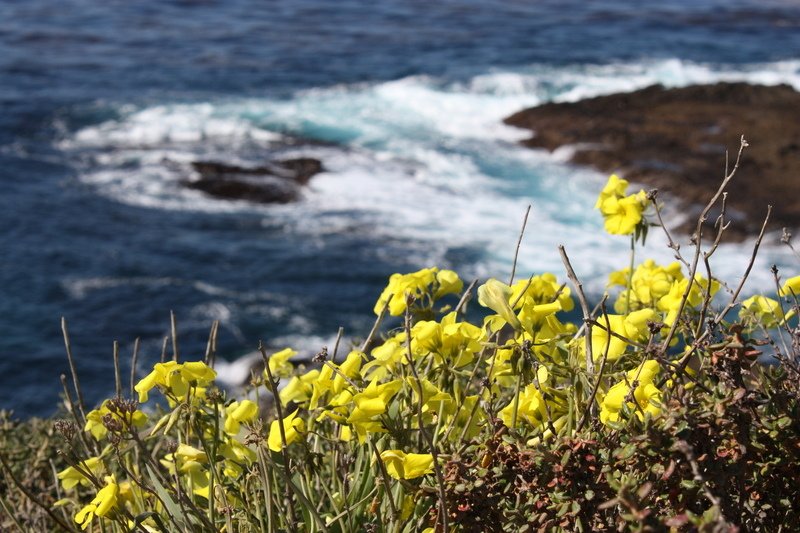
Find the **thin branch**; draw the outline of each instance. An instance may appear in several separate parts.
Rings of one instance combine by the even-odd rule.
[[[411,348],[411,317],[407,307],[405,317],[405,322],[406,342],[407,346],[406,355],[408,362],[417,384],[419,396],[417,404],[417,413],[420,431],[429,446],[433,461],[433,465],[437,481],[439,496],[440,509],[439,516],[441,517],[442,531],[449,532],[449,521],[446,496],[444,485],[444,480],[438,460],[438,453],[432,438],[425,427],[423,412],[424,393],[423,386],[415,365]]]
[[[115,387],[116,396],[121,399],[122,395],[122,383],[119,362],[119,342],[115,340],[113,343],[113,361],[114,365]]]
[[[707,486],[707,482],[701,473],[699,466],[695,457],[694,450],[690,444],[683,440],[681,440],[675,443],[675,448],[682,453],[687,459],[690,465],[695,480],[701,483],[703,493],[710,502],[719,509],[720,514],[724,520],[724,515],[722,515],[721,504],[720,499],[713,494]]]
[[[344,329],[341,325],[338,330],[333,352],[331,358],[331,363],[335,362],[339,346],[344,332]]]
[[[523,221],[521,229],[517,243],[510,278],[509,285],[512,285],[514,280],[518,258],[519,253],[521,245],[528,219],[531,208],[531,205],[528,205]]]
[[[646,345],[639,342],[633,340],[611,329],[605,325],[593,319],[588,322],[598,328],[602,330],[607,332],[609,335],[619,339],[632,346],[641,349],[646,349]]]
[[[734,306],[739,295],[742,290],[755,262],[758,252],[760,246],[766,230],[767,225],[771,215],[772,210],[772,206],[768,204],[767,213],[758,236],[755,242],[751,256],[743,276],[739,284],[734,292],[730,302],[722,312],[721,312],[715,317],[714,321],[717,325],[723,319],[725,314]]]
[[[83,423],[78,423],[81,427],[86,420],[84,399],[78,376],[71,348],[71,344],[68,331],[66,319],[62,317],[61,322],[61,326],[63,337],[74,388],[77,395],[77,404]]]
[[[782,230],[781,242],[787,246],[792,251],[796,258],[800,259],[800,254],[793,246],[791,242],[792,235],[790,231],[785,227]]]
[[[701,252],[702,240],[702,227],[706,220],[711,209],[721,196],[730,181],[735,175],[739,167],[742,152],[748,144],[743,135],[740,140],[740,145],[736,160],[733,168],[724,178],[718,189],[714,195],[704,208],[697,220],[696,230],[694,235],[695,245],[695,249],[689,273],[687,286],[681,299],[678,309],[677,316],[681,316],[685,307],[694,284],[699,260]],[[669,331],[664,339],[659,351],[661,354],[665,354],[671,341],[677,330],[679,320],[675,320],[671,326]]]
[[[396,520],[399,515],[399,512],[394,502],[391,490],[391,483],[389,479],[389,476],[379,450],[378,450],[371,437],[368,437],[369,444],[376,458],[376,462],[378,465],[380,471],[383,484],[387,493],[387,498],[392,516],[393,520]]]
[[[600,383],[602,379],[607,361],[611,343],[610,342],[610,336],[607,343],[606,343],[604,352],[596,379],[588,401],[581,418],[575,430],[576,434],[580,432],[592,411],[595,404],[594,398],[595,399]],[[608,315],[606,312],[605,305],[608,296],[606,295],[601,302],[601,306],[606,324],[606,331],[612,332]]]
[[[284,421],[282,405],[277,387],[277,383],[273,377],[269,363],[269,357],[262,342],[259,342],[258,348],[262,356],[266,372],[268,377],[269,387],[276,401],[274,403],[278,417],[278,424],[282,447],[281,452],[283,456],[283,464],[287,485],[286,490],[289,509],[289,525],[293,532],[297,529],[295,522],[296,518],[293,501],[291,494],[292,490],[291,475],[287,450],[288,445],[284,425]]]
[[[381,310],[372,327],[367,337],[362,344],[360,351],[364,354],[371,343],[388,309],[390,303],[392,299],[393,295],[389,295],[389,297]]]
[[[165,335],[162,342],[162,346],[160,358],[160,362],[163,363],[166,361],[166,356],[167,348],[169,341],[169,337]]]
[[[134,396],[136,379],[136,369],[138,357],[140,346],[140,338],[138,337],[134,340],[134,344],[131,362],[130,383],[130,392],[132,398]]]
[[[172,341],[173,361],[179,361],[179,350],[177,334],[177,321],[175,313],[171,309],[170,314],[171,333]]]
[[[594,374],[594,370],[592,348],[592,319],[587,301],[581,283],[577,277],[567,255],[563,245],[559,245],[558,249],[566,269],[568,277],[576,289],[583,313],[583,320],[586,327],[584,334],[585,336],[585,352],[587,373],[590,375]]]
[[[715,326],[721,323],[725,316],[737,303],[737,299],[745,284],[748,278],[756,259],[760,245],[762,241],[771,212],[773,206],[768,206],[768,210],[760,231],[758,236],[755,242],[751,256],[740,283],[734,291],[730,301],[714,318],[712,322]],[[683,374],[687,365],[692,352],[690,351],[678,363],[678,371]],[[711,330],[707,328],[704,333],[695,339],[694,345],[699,346],[710,334]],[[670,330],[670,335],[665,339],[665,343],[671,339],[679,321],[677,317]],[[662,356],[666,350],[662,344],[661,352]],[[683,307],[678,312],[678,317],[680,317]],[[685,303],[685,298],[681,303]],[[691,288],[691,279],[689,285]]]
[[[94,455],[98,455],[99,451],[96,442],[94,441],[89,442],[83,430],[85,422],[81,422],[79,415],[75,408],[75,405],[69,390],[66,376],[61,373],[60,378],[65,397],[66,408],[73,418],[77,426],[79,439],[87,452]]]
[[[210,329],[204,360],[207,365],[213,368],[215,363],[216,353],[217,338],[219,326],[219,320],[214,320]]]
[[[477,284],[479,280],[476,277],[470,284],[464,292],[461,298],[456,306],[454,310],[457,313],[462,313],[464,307],[465,307],[471,296],[471,294]]]
[[[655,211],[659,224],[668,240],[668,247],[674,250],[675,254],[675,258],[689,268],[689,263],[685,260],[680,252],[680,245],[674,241],[671,234],[663,220],[661,213],[661,208],[657,201],[658,189],[652,189],[648,196],[653,204],[655,209]]]

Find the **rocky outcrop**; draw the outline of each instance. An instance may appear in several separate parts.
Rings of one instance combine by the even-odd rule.
[[[269,162],[259,167],[244,167],[217,162],[207,161],[192,162],[192,167],[199,179],[183,181],[183,185],[189,188],[202,191],[214,197],[225,199],[244,200],[257,203],[274,204],[288,203],[298,200],[302,189],[314,175],[323,170],[321,161],[311,158],[296,158]]]
[[[635,92],[609,95],[571,103],[551,103],[521,111],[504,120],[507,124],[532,130],[535,134],[523,144],[552,151],[562,146],[574,146],[573,163],[592,166],[606,173],[617,172],[631,181],[658,188],[686,201],[690,216],[705,204],[720,184],[725,169],[727,149],[732,164],[739,146],[739,138],[743,134],[751,146],[745,150],[739,170],[729,187],[728,205],[734,232],[741,236],[758,232],[768,204],[773,205],[772,229],[800,227],[800,94],[787,85],[758,86],[741,83],[719,83],[675,89],[653,86]]]

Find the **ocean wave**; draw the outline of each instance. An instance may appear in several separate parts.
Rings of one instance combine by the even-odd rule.
[[[61,142],[60,147],[75,157],[81,180],[113,200],[148,208],[210,212],[241,212],[264,217],[265,225],[278,225],[293,238],[323,239],[328,235],[348,233],[380,240],[399,239],[409,243],[409,252],[419,264],[446,263],[449,250],[463,248],[481,250],[480,259],[458,267],[468,276],[500,275],[509,270],[525,206],[534,205],[519,260],[521,272],[563,269],[555,247],[563,243],[593,290],[603,291],[603,274],[627,264],[628,241],[603,234],[601,219],[590,209],[606,176],[567,164],[568,147],[552,154],[524,149],[515,143],[529,133],[503,125],[502,118],[520,109],[549,101],[561,102],[641,88],[656,83],[672,87],[720,81],[744,81],[767,84],[787,83],[800,90],[800,60],[740,66],[712,65],[672,59],[601,65],[531,66],[514,70],[491,71],[457,82],[419,75],[386,82],[301,90],[289,98],[253,98],[191,104],[166,104],[134,110],[127,105],[117,110],[122,118],[83,128]],[[267,154],[271,157],[309,156],[321,159],[327,171],[315,177],[297,204],[268,206],[214,199],[181,186],[181,181],[191,177],[190,161],[201,159],[256,166]],[[716,255],[715,269],[720,276],[735,280],[744,269],[749,251],[739,246],[722,246]],[[780,249],[765,247],[752,275],[754,287],[770,287],[769,265],[788,261]],[[643,255],[669,262],[673,256],[660,232],[654,232]],[[309,139],[326,143],[292,144],[286,139]]]

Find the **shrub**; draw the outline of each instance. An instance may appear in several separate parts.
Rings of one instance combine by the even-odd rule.
[[[8,517],[3,526],[124,531],[529,531],[789,529],[797,522],[799,432],[800,337],[796,317],[800,277],[790,278],[770,297],[760,294],[739,302],[743,281],[734,289],[714,277],[709,262],[726,227],[723,208],[710,244],[702,239],[705,218],[736,170],[735,166],[698,221],[692,256],[684,257],[668,233],[678,261],[664,266],[647,259],[636,266],[632,252],[661,217],[656,191],[626,195],[627,182],[612,175],[597,204],[611,233],[631,236],[631,265],[609,277],[611,291],[591,308],[563,247],[561,252],[570,284],[548,272],[508,283],[494,279],[467,288],[453,271],[431,268],[392,277],[375,305],[377,320],[372,334],[345,355],[323,349],[307,367],[295,366],[289,349],[270,355],[261,347],[265,370],[254,377],[248,398],[232,398],[214,386],[215,373],[209,361],[161,361],[124,396],[119,394],[88,413],[65,387],[69,418],[44,429],[41,422],[2,422],[3,507],[8,512],[25,502],[25,512]],[[473,296],[488,313],[479,321],[466,319],[466,305]],[[19,436],[32,429],[39,433],[37,454]],[[583,321],[568,320],[577,298]],[[34,468],[35,475],[22,479],[23,468]]]

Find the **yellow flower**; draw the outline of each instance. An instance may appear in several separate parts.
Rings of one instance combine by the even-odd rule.
[[[362,351],[354,350],[350,352],[346,358],[338,367],[339,372],[336,373],[333,379],[333,391],[337,393],[341,392],[346,386],[348,384],[345,378],[353,379],[359,376],[359,374],[363,360],[366,359],[366,355]]]
[[[343,375],[351,379],[356,378],[359,374],[362,358],[365,357],[363,353],[358,351],[352,351],[341,365],[337,365],[329,362],[324,364],[315,380],[312,383],[312,392],[309,405],[310,410],[318,407],[322,401],[329,396],[334,396],[342,392],[348,384]]]
[[[353,396],[352,401],[355,405],[346,421],[355,429],[360,442],[364,442],[368,433],[383,432],[385,431],[381,423],[374,419],[387,411],[389,402],[402,387],[402,380],[396,380],[380,385],[374,379],[363,391]]]
[[[188,461],[201,462],[207,462],[207,456],[205,452],[186,444],[182,443],[178,445],[178,446],[174,454],[175,457],[181,465]]]
[[[413,479],[424,475],[433,472],[433,456],[429,454],[406,453],[400,450],[385,450],[380,456],[386,468],[388,474],[395,479]]]
[[[230,478],[236,479],[242,474],[243,470],[242,465],[250,465],[256,460],[257,456],[256,452],[243,444],[234,439],[226,439],[218,449],[220,454],[226,459],[223,471],[224,475]]]
[[[605,228],[608,233],[613,234],[625,235],[632,234],[642,219],[642,214],[647,204],[646,193],[642,190],[635,194],[624,196],[629,182],[619,178],[615,175],[611,175],[606,185],[599,195],[595,208],[600,210],[605,220]]]
[[[139,403],[145,403],[148,399],[149,391],[153,388],[157,386],[168,388],[174,376],[180,365],[174,361],[167,361],[169,362],[155,364],[154,369],[146,376],[140,380],[134,388],[139,394]]]
[[[660,299],[669,293],[674,282],[683,279],[680,263],[674,262],[664,267],[655,263],[652,259],[648,259],[635,268],[630,282],[631,286],[630,295],[625,290],[621,293],[614,305],[614,309],[619,313],[624,313],[625,309],[634,310],[646,307],[656,307]],[[627,288],[630,269],[626,268],[613,273],[609,276],[609,286],[617,285]]]
[[[550,273],[544,273],[538,276],[534,276],[527,280],[520,280],[512,286],[512,294],[510,298],[510,302],[516,302],[515,309],[534,304],[538,305],[556,303],[560,304],[560,310],[569,311],[574,308],[574,303],[570,295],[571,292],[569,287],[561,285],[554,274]]]
[[[290,348],[286,348],[282,350],[274,353],[269,358],[269,367],[273,376],[284,377],[291,375],[293,368],[290,358],[298,353]]]
[[[520,323],[510,304],[510,300],[513,294],[513,290],[509,285],[492,278],[478,288],[478,298],[479,304],[494,311],[507,323],[516,329],[520,328]]]
[[[457,322],[457,312],[452,312],[442,318],[441,323],[433,321],[423,321],[416,323],[411,332],[412,336],[411,350],[414,357],[421,357],[430,354],[437,356],[437,361],[457,368],[470,363],[474,359],[474,354],[482,348],[481,342],[485,336],[483,330],[467,322]]]
[[[416,378],[411,377],[407,377],[406,380],[412,391],[412,401],[414,405],[418,405],[420,401],[420,382],[422,391],[422,409],[423,413],[427,413],[431,412],[437,414],[441,411],[444,414],[452,414],[455,406],[451,395],[440,390],[437,386],[426,379],[422,379],[418,382]]]
[[[594,207],[596,209],[601,209],[603,204],[608,198],[624,196],[629,183],[627,180],[621,179],[615,174],[612,174],[601,192]]]
[[[598,325],[592,326],[592,356],[595,361],[601,360],[607,353],[608,361],[614,361],[620,358],[626,351],[628,343],[620,338],[609,333],[606,328],[609,324],[611,331],[632,341],[641,341],[647,339],[648,329],[647,322],[657,320],[657,313],[651,309],[643,309],[630,313],[626,316],[620,315],[610,315],[600,316],[597,320]],[[577,339],[577,346],[581,352],[584,348],[584,337]]]
[[[147,402],[149,393],[154,387],[158,387],[180,399],[184,398],[191,387],[203,387],[211,383],[216,377],[215,371],[202,362],[189,362],[181,364],[174,361],[154,364],[154,370],[144,378],[134,388],[139,394],[139,403]]]
[[[434,267],[403,275],[398,273],[390,275],[389,283],[380,296],[374,307],[375,314],[380,314],[390,297],[391,299],[388,309],[391,316],[400,316],[405,312],[407,305],[407,297],[410,295],[417,298],[430,293],[430,286],[437,280],[436,275],[439,269]],[[444,281],[447,282],[447,276]]]
[[[388,339],[381,345],[373,349],[371,353],[372,359],[362,367],[361,374],[365,379],[374,380],[382,380],[391,374],[397,371],[400,366],[407,363],[405,340],[405,333],[402,332]]]
[[[637,381],[637,385],[633,392],[635,403],[627,401],[627,407],[635,412],[637,417],[642,421],[646,415],[657,416],[661,411],[661,393],[653,382],[660,369],[657,360],[647,360],[641,365],[627,372],[625,379],[611,387],[603,399],[601,406],[600,420],[603,424],[610,425],[619,421],[623,405],[631,390],[631,386]]]
[[[210,473],[207,467],[208,459],[206,453],[192,446],[183,443],[178,445],[176,451],[172,454],[168,454],[161,462],[168,470],[173,475],[180,473],[184,478],[187,485],[193,494],[206,498],[208,498],[210,493]]]
[[[92,457],[80,462],[79,469],[73,467],[68,467],[57,474],[58,479],[61,480],[62,486],[65,490],[69,490],[79,484],[82,486],[90,486],[90,481],[81,471],[89,472],[95,476],[99,476],[104,467],[100,457]]]
[[[202,361],[197,361],[195,362],[186,362],[181,365],[180,370],[182,381],[188,385],[195,386],[199,385],[203,386],[207,385],[216,378],[216,372]]]
[[[773,299],[758,295],[756,295],[742,302],[739,314],[740,319],[745,320],[753,320],[767,328],[774,328],[784,321],[784,315],[779,302]]]
[[[253,401],[245,399],[241,401],[235,401],[225,409],[226,416],[224,426],[224,431],[229,434],[234,435],[238,434],[241,423],[251,422],[258,416],[258,406]]]
[[[794,295],[800,298],[800,276],[794,276],[796,277],[789,278],[784,284],[779,291],[779,295],[782,297],[790,296]]]
[[[346,425],[340,425],[339,428],[340,428],[339,439],[344,442],[348,442],[353,439],[353,434],[351,428]]]
[[[533,427],[540,427],[544,425],[548,419],[547,410],[545,406],[545,401],[535,383],[531,383],[520,392],[517,404],[517,423],[523,420]],[[507,406],[501,410],[499,414],[504,423],[508,427],[513,427],[514,411],[515,402],[513,398]],[[553,416],[556,405],[551,399],[548,405]],[[547,373],[546,369],[539,375],[546,378]]]
[[[297,417],[299,410],[295,410],[294,412],[286,417],[282,421],[283,429],[287,446],[302,439],[302,434],[305,430],[305,424],[303,419]],[[283,447],[283,441],[280,428],[280,421],[276,420],[271,423],[268,439],[268,446],[271,451],[279,452]]]
[[[127,506],[134,509],[139,509],[141,508],[140,504],[144,502],[150,495],[138,485],[129,481],[123,481],[118,484],[119,488],[118,499],[118,507]],[[133,524],[129,523],[129,527],[133,528]],[[158,531],[155,529],[150,529],[147,531]]]
[[[317,369],[313,369],[300,376],[294,376],[284,388],[280,390],[279,395],[282,405],[287,405],[291,402],[300,403],[308,401],[312,394],[314,389],[313,384],[319,377],[320,371]]]
[[[402,520],[407,520],[412,514],[416,504],[416,500],[410,495],[404,496],[400,514]]]
[[[436,280],[438,284],[438,287],[434,295],[434,300],[448,294],[455,294],[460,293],[463,287],[463,282],[455,272],[451,270],[441,270],[436,275]]]
[[[208,499],[210,495],[210,473],[206,467],[198,461],[188,460],[183,463],[180,471],[186,479],[187,484],[192,493],[198,496]]]
[[[539,331],[546,327],[550,333],[558,329],[551,320],[557,312],[573,310],[574,306],[569,289],[558,284],[556,277],[548,272],[538,276],[533,276],[528,280],[522,280],[511,287],[492,278],[478,289],[479,303],[495,311],[498,315],[485,318],[485,327],[492,331],[497,331],[507,323],[517,330],[523,330],[541,341]]]
[[[684,278],[674,281],[669,292],[659,299],[658,304],[658,308],[667,313],[664,319],[664,323],[668,326],[671,326],[677,318],[677,313],[680,307],[680,304],[689,282],[689,278]],[[719,289],[720,285],[718,281],[712,279],[709,288],[709,281],[697,274],[689,292],[686,303],[688,307],[696,307],[704,301],[706,292],[710,287],[710,295],[712,298]]]
[[[86,529],[95,516],[103,517],[116,507],[119,492],[119,488],[113,476],[105,476],[106,486],[99,490],[95,498],[89,504],[84,507],[76,514],[74,519],[76,523],[80,525],[82,529]]]
[[[538,331],[546,322],[549,317],[562,310],[560,302],[553,302],[551,303],[525,305],[519,312],[518,317],[524,330],[531,335]],[[537,339],[541,342],[538,335],[536,335]]]
[[[601,211],[605,219],[605,228],[608,233],[618,235],[629,235],[633,233],[637,225],[641,222],[643,212],[646,206],[646,197],[643,191],[639,193],[621,198],[611,197],[604,201],[601,207]]]

